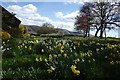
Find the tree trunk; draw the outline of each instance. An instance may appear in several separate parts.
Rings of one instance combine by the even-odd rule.
[[[100,35],[99,37],[103,37],[103,34],[104,30],[101,30]]]
[[[101,21],[100,32],[100,36],[98,37],[103,37],[104,27],[103,21]]]
[[[95,37],[97,37],[97,35],[100,29],[97,29],[96,34],[95,32]]]
[[[87,37],[87,30],[86,28],[84,37]]]

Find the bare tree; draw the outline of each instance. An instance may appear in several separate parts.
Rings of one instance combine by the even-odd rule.
[[[91,3],[87,3],[83,6],[90,7],[88,8],[89,10],[83,8],[79,11],[84,12],[84,14],[88,14],[86,13],[90,14],[87,16],[89,16],[88,21],[89,23],[88,24],[90,28],[91,28],[91,27],[96,29],[95,37],[97,37],[99,31],[100,33],[100,37],[103,37],[103,33],[104,33],[106,29],[110,29],[110,30],[115,28],[116,27],[120,27],[120,2],[95,2]]]
[[[89,3],[87,3],[84,5],[83,6],[80,10],[79,12],[80,14],[74,19],[76,20],[75,23],[75,29],[78,30],[82,30],[85,35],[84,36],[84,37],[89,36],[90,28],[90,21],[89,23],[90,19],[90,14]]]

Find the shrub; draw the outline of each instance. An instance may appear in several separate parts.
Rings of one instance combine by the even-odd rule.
[[[28,33],[24,34],[21,36],[29,37],[30,35],[31,34],[26,34]]]
[[[57,38],[64,37],[64,35],[60,34],[42,34],[39,36],[44,37],[48,37]]]
[[[22,32],[24,35],[28,30],[27,26],[21,24],[20,23],[19,28]]]
[[[46,34],[55,33],[56,32],[54,26],[48,23],[43,24],[40,28],[39,26],[39,29],[37,31],[37,32],[39,35],[42,34]]]
[[[6,39],[11,37],[11,35],[10,34],[6,32],[2,32],[2,39]]]

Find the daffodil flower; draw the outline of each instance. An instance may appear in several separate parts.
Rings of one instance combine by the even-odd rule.
[[[44,49],[40,50],[44,53]]]
[[[42,61],[42,58],[40,56],[39,60]]]
[[[37,57],[36,59],[37,63],[39,60]]]
[[[48,62],[48,60],[46,59],[43,61]]]

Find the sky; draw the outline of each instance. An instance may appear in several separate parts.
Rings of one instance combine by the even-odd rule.
[[[10,12],[11,12],[15,13],[17,18],[21,20],[21,24],[28,25],[38,25],[40,26],[45,23],[49,23],[55,26],[55,28],[61,28],[66,29],[70,31],[75,31],[74,28],[74,24],[75,20],[74,19],[79,13],[80,7],[82,7],[84,3],[82,2],[84,1],[80,0],[80,2],[73,2],[75,1],[71,2],[46,2],[48,1],[44,2],[15,2],[17,1],[11,2],[2,2],[1,5]],[[117,30],[113,30],[111,31],[107,32],[107,36],[116,37],[118,37],[118,32]],[[89,32],[93,35],[95,34],[95,31],[93,31]]]

